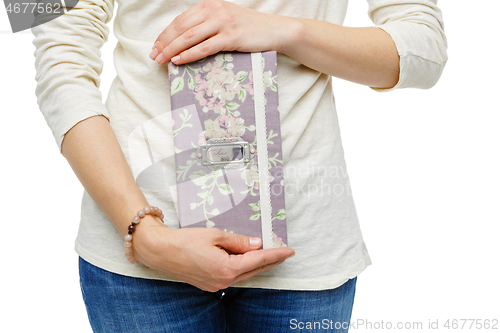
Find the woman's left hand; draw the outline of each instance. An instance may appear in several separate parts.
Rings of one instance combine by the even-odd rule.
[[[284,35],[284,26],[292,18],[264,13],[231,3],[219,0],[206,0],[187,10],[174,19],[160,35],[155,42],[150,57],[160,64],[164,64],[171,60],[178,65],[202,59],[210,55],[223,51],[255,52],[275,50],[279,52],[282,46]]]

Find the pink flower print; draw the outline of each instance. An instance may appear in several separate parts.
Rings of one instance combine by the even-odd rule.
[[[230,100],[234,99],[235,93],[233,90],[237,84],[234,73],[231,71],[224,71],[214,77],[208,81],[208,92],[214,96],[223,100]]]
[[[212,110],[216,113],[222,115],[227,113],[226,104],[234,100],[242,88],[244,88],[253,95],[253,84],[242,86],[238,80],[238,76],[231,70],[235,66],[229,62],[233,60],[231,54],[220,54],[215,57],[215,62],[206,64],[195,77],[196,86],[194,90],[196,97],[205,112]],[[240,126],[232,130],[234,132],[241,132],[242,128]],[[238,105],[234,104],[230,111],[234,111]]]
[[[217,81],[221,83],[221,85],[226,85],[230,84],[235,80],[235,76],[233,72],[230,70],[228,71],[224,71],[222,72],[216,77]]]
[[[225,115],[221,115],[219,118],[219,126],[226,128],[228,127],[231,121],[231,117],[232,119],[233,117]]]
[[[215,57],[215,61],[216,60],[214,65],[215,65],[222,68],[222,67],[224,64],[225,61],[226,63],[233,60],[233,58],[231,54],[229,53],[225,53],[223,54],[219,54]],[[226,64],[226,67],[231,67],[232,64]]]
[[[208,86],[206,92],[208,96],[212,96],[216,98],[220,98],[221,93],[223,89],[222,85],[214,80],[208,82]]]
[[[273,85],[272,77],[272,73],[271,71],[267,71],[263,73],[263,77],[264,83],[266,87],[269,87]]]
[[[236,85],[234,86],[232,90],[237,94],[239,93],[239,92],[242,88],[238,81],[236,81]]]
[[[206,138],[218,138],[225,137],[227,132],[223,129],[221,129],[217,120],[211,120],[209,119],[204,122],[205,126],[205,130],[204,134]]]
[[[225,89],[221,91],[220,98],[222,100],[227,101],[231,101],[235,98],[236,94],[236,92],[232,89],[227,89],[227,87],[225,87]]]
[[[212,97],[208,99],[206,105],[207,107],[212,108],[214,107],[216,103],[216,98],[214,97]]]
[[[247,169],[242,172],[241,176],[245,181],[245,183],[249,186],[254,186],[257,190],[258,188],[259,174],[257,165],[253,165],[250,169]]]
[[[244,86],[246,91],[251,95],[254,95],[253,83],[249,83]]]
[[[287,247],[287,245],[283,242],[282,238],[278,237],[274,232],[272,238],[273,242],[273,246],[274,248],[279,247]]]
[[[235,137],[243,135],[245,133],[244,120],[243,118],[238,118],[230,117],[232,118],[228,126],[227,127],[227,132],[232,135],[231,136]]]
[[[179,69],[177,65],[173,64],[174,63],[170,62],[168,64],[168,70],[171,75],[177,75],[179,73]]]
[[[226,113],[225,102],[224,100],[220,100],[212,106],[213,111],[216,113],[220,114],[224,114]],[[214,99],[215,101],[215,98]]]
[[[248,75],[249,82],[243,86],[247,92],[251,95],[254,95],[253,80],[253,73],[251,70]]]
[[[259,189],[259,174],[257,165],[253,165],[250,169],[247,169],[242,172],[241,176],[245,181],[248,186],[252,186],[256,189]],[[274,180],[274,177],[269,174],[268,181],[270,182]]]
[[[212,64],[213,63],[208,63],[204,66],[203,67],[203,71],[207,73],[205,77],[205,78],[209,80],[213,77],[222,72],[222,62],[217,62],[217,61]]]
[[[243,135],[245,132],[244,121],[245,120],[241,118],[237,118],[230,116],[228,116],[224,114],[220,116],[219,121],[219,126],[226,129],[227,133],[226,137],[235,137]]]
[[[207,86],[207,81],[203,80],[199,74],[195,76],[196,87],[195,85],[194,91],[195,97],[203,108],[203,112],[205,112],[205,113],[209,111],[210,107],[208,106],[209,102],[205,97],[206,92],[208,85]]]
[[[200,132],[198,138],[198,145],[201,146],[205,145],[206,144],[206,140],[204,132]]]
[[[220,116],[219,121],[219,126],[224,128],[228,131],[226,137],[230,138],[238,136],[242,136],[245,132],[245,125],[244,127],[245,120],[242,118],[237,118],[230,116],[228,116],[224,114]]]

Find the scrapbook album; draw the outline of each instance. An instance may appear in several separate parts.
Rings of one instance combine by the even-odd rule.
[[[169,67],[177,188],[177,209],[180,227],[213,227],[228,231],[263,238],[263,248],[283,247],[287,245],[285,198],[280,123],[278,105],[277,52],[247,53],[219,53],[196,62],[178,66],[170,62]]]

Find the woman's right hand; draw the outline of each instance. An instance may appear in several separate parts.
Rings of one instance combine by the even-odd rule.
[[[238,234],[231,233],[214,228],[190,228],[172,229],[160,222],[159,218],[149,215],[145,216],[134,233],[133,242],[133,249],[135,258],[150,268],[164,272],[203,290],[213,292],[224,289],[237,282],[244,280],[278,265],[295,254],[294,250],[289,247],[260,250],[261,239]]]
[[[213,291],[225,288],[235,283],[270,269],[279,264],[295,252],[289,248],[281,248],[255,251],[261,244],[250,246],[249,237],[213,229],[199,228],[171,229],[164,225],[158,217],[146,215],[141,221],[134,233],[132,244],[135,258],[150,268],[162,271],[204,290]],[[130,219],[138,210],[149,204],[135,180],[114,132],[106,118],[99,116],[94,116],[79,122],[65,135],[63,147],[65,156],[87,192],[114,224],[123,237],[126,233]]]

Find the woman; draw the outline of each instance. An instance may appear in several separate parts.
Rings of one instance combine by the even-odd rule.
[[[406,87],[429,88],[437,82],[447,60],[446,44],[441,15],[435,0],[406,1],[368,0],[370,16],[377,27],[349,28],[341,26],[347,7],[347,0],[329,1],[270,1],[251,0],[227,2],[221,0],[148,2],[120,0],[113,28],[119,42],[115,50],[116,77],[104,106],[98,88],[102,64],[98,53],[108,34],[107,24],[113,15],[113,1],[108,0],[78,1],[76,8],[61,17],[32,29],[35,35],[38,102],[60,149],[84,187],[81,224],[75,246],[79,255],[82,292],[94,332],[283,332],[299,328],[326,329],[347,332],[354,296],[356,278],[371,262],[361,235],[347,175],[330,81],[331,75],[362,84],[382,92]],[[174,166],[165,162],[163,171],[156,173],[155,184],[139,182],[138,175],[145,156],[152,162],[167,161],[173,154],[169,145],[168,126],[158,125],[156,135],[142,146],[132,139],[131,133],[170,111],[167,61],[183,64],[223,51],[257,52],[269,50],[278,51],[278,74],[289,247],[260,250],[261,240],[214,229],[178,228],[178,220],[169,186]],[[145,215],[134,233],[131,252],[139,264],[130,264],[123,254],[123,240],[131,220],[139,209],[158,205],[163,211],[165,225],[154,213]]]

